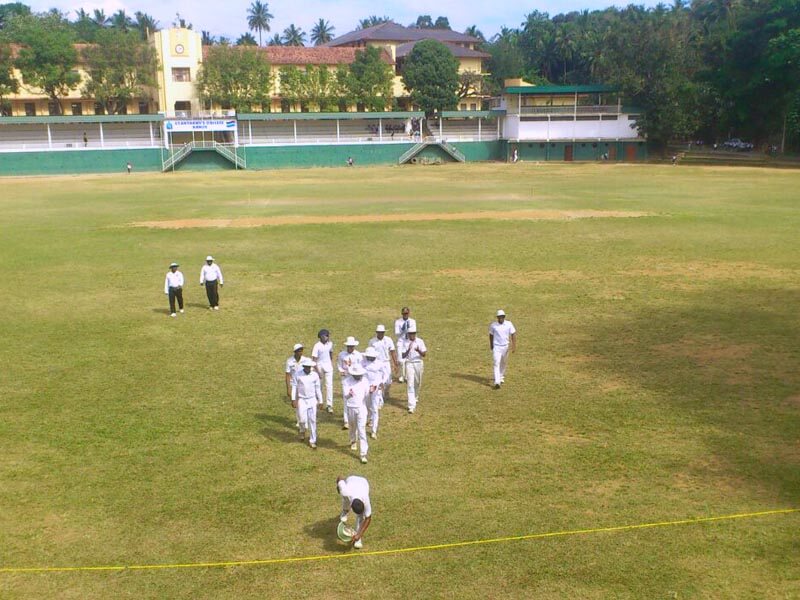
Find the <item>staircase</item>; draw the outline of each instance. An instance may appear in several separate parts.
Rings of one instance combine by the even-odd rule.
[[[174,170],[175,166],[184,160],[194,151],[214,151],[233,164],[235,169],[246,169],[246,158],[239,155],[236,147],[219,143],[215,141],[209,142],[196,141],[189,142],[173,150],[171,149],[169,154],[166,159],[162,160],[162,172]]]

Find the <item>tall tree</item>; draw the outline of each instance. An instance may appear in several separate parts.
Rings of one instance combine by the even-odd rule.
[[[283,40],[280,34],[276,33],[273,37],[269,39],[267,45],[270,46],[283,46]]]
[[[366,18],[360,20],[357,29],[361,30],[378,25],[385,23],[392,22],[391,18],[387,16],[380,17],[375,15],[373,15]]]
[[[14,75],[14,64],[12,52],[10,45],[0,40],[0,109],[5,108],[5,98],[10,95],[18,92],[19,88],[19,83]]]
[[[155,52],[151,45],[142,40],[138,32],[112,28],[99,31],[96,37],[95,43],[83,49],[83,60],[88,77],[82,89],[84,95],[103,105],[106,114],[119,114],[124,112],[129,101],[147,96],[148,89],[156,85],[156,76],[157,62]]]
[[[484,42],[487,40],[481,30],[475,25],[471,25],[465,29],[464,34],[475,38]]]
[[[20,2],[15,2],[13,3],[0,4],[0,30],[4,29],[11,19],[16,16],[26,16],[31,14],[31,10],[29,6]]]
[[[257,41],[251,33],[247,32],[239,36],[235,43],[238,46],[254,46],[259,45]]]
[[[292,23],[286,28],[284,29],[282,38],[283,40],[283,45],[288,46],[305,46],[306,33]]]
[[[415,22],[412,26],[417,28],[430,29],[434,28],[434,23],[431,15],[419,15]]]
[[[316,46],[329,42],[333,37],[333,32],[335,28],[327,21],[321,18],[320,18],[312,28],[310,41]]]
[[[450,110],[455,108],[458,100],[457,93],[459,86],[458,61],[446,45],[436,40],[428,39],[416,43],[407,58],[403,67],[402,76],[405,87],[410,91],[412,101],[429,115],[437,111]]]
[[[147,40],[149,35],[154,33],[159,30],[159,23],[155,18],[148,14],[140,11],[134,13],[135,19],[134,27],[140,31],[143,40]]]
[[[126,14],[124,10],[120,9],[115,13],[112,16],[110,20],[111,27],[112,27],[121,31],[126,32],[133,28],[134,24],[132,19]]]
[[[368,47],[356,52],[355,60],[346,71],[340,71],[339,76],[348,101],[363,105],[368,111],[383,111],[391,107],[393,100],[392,88],[394,77],[392,69],[384,60],[382,50],[375,47]]]
[[[93,14],[92,20],[100,27],[105,27],[110,24],[110,20],[102,9],[94,9]]]
[[[259,46],[262,44],[262,32],[270,32],[270,22],[274,16],[269,12],[267,2],[261,2],[261,0],[254,0],[247,12],[247,20],[248,26],[251,31],[258,31]]]
[[[201,32],[201,44],[205,46],[210,46],[216,44],[216,39],[209,31],[203,30]]]
[[[432,27],[436,29],[450,30],[451,28],[448,17],[443,16],[438,16]]]
[[[207,101],[224,106],[229,106],[239,112],[251,112],[257,108],[269,110],[270,96],[272,85],[272,76],[270,66],[263,51],[251,46],[232,47],[228,46],[214,46],[209,49],[199,74],[197,85],[202,98]]]
[[[76,68],[79,55],[74,47],[75,35],[68,22],[54,15],[43,16],[22,16],[13,18],[8,26],[10,38],[22,45],[14,65],[21,71],[23,84],[42,90],[54,104],[57,114],[63,114],[61,99],[80,84],[81,77]]]
[[[82,9],[75,11],[76,15],[76,19],[73,24],[73,28],[75,32],[77,41],[89,43],[93,42],[95,34],[98,28],[97,24],[93,21],[92,16],[86,10]]]
[[[331,71],[327,66],[319,66],[307,65],[304,70],[294,66],[285,67],[280,70],[281,97],[294,104],[298,103],[309,109],[316,109],[323,112],[333,112],[337,110],[339,100],[343,94],[335,71]]]

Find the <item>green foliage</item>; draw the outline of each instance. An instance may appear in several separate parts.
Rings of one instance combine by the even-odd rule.
[[[306,34],[299,28],[292,24],[291,24],[286,28],[284,30],[282,38],[284,46],[304,46],[305,44]]]
[[[258,106],[268,110],[272,85],[272,77],[269,64],[262,51],[250,46],[237,46],[219,45],[210,47],[199,74],[197,85],[202,98],[207,101],[226,106],[230,106],[238,112],[251,112]]]
[[[407,58],[402,70],[402,76],[405,87],[410,91],[412,101],[428,114],[438,111],[451,110],[456,107],[458,99],[457,93],[459,89],[458,61],[445,45],[435,40],[422,40],[416,44]]]
[[[363,105],[367,111],[383,111],[391,107],[393,99],[392,89],[394,76],[391,68],[383,59],[383,54],[380,49],[373,47],[368,47],[363,50],[356,52],[355,60],[349,67],[347,74],[339,76],[340,80],[344,79],[344,88],[346,92],[346,97],[352,102]]]
[[[325,66],[319,66],[307,65],[304,70],[294,66],[285,67],[280,70],[280,85],[281,97],[293,103],[300,104],[308,109],[312,109],[324,112],[333,112],[337,111],[342,92],[341,82],[336,72]]]
[[[84,95],[103,105],[107,114],[118,114],[123,111],[129,100],[145,97],[148,93],[148,88],[156,86],[157,61],[155,51],[151,45],[143,41],[137,31],[124,31],[120,29],[100,29],[95,36],[95,43],[83,49],[83,57],[88,78],[81,91]]]
[[[73,45],[75,38],[69,23],[57,15],[48,14],[41,16],[22,16],[13,18],[10,22],[8,28],[9,39],[21,45],[15,64],[21,73],[23,84],[42,90],[54,103],[60,115],[63,111],[60,100],[81,83],[81,77],[77,70],[78,53]]]
[[[254,36],[248,32],[243,34],[236,40],[235,44],[238,46],[254,46],[258,45],[258,43]]]
[[[247,12],[248,18],[247,17],[248,26],[251,31],[257,31],[259,36],[259,45],[261,45],[262,37],[262,32],[270,32],[270,22],[274,16],[269,12],[267,3],[260,0],[254,0]]]
[[[13,72],[14,64],[11,47],[0,39],[0,104],[2,104],[5,97],[15,93],[19,90],[19,83],[15,77]]]
[[[316,46],[332,41],[334,28],[330,23],[324,19],[320,18],[314,25],[312,29],[310,41]]]
[[[390,17],[386,16],[381,17],[374,15],[365,18],[360,20],[357,29],[364,29],[384,23],[391,22],[392,20]]]
[[[0,30],[1,30],[7,27],[11,19],[16,16],[27,16],[31,14],[31,10],[28,5],[18,2],[10,3],[0,4]]]

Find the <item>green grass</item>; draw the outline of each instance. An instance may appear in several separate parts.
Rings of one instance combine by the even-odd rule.
[[[5,314],[0,332],[0,568],[195,563],[337,554],[335,475],[360,472],[371,480],[375,515],[364,550],[385,550],[479,539],[799,507],[800,477],[800,266],[800,172],[666,166],[485,164],[418,168],[331,169],[267,172],[4,179],[0,203]],[[0,597],[7,598],[533,598],[787,598],[800,596],[800,513],[615,533],[601,533],[342,560],[246,567],[112,572],[0,573]],[[430,350],[418,415],[406,415],[399,401],[386,406],[367,466],[358,465],[336,420],[322,416],[316,454],[296,441],[292,413],[284,397],[282,366],[296,340],[311,345],[319,327],[329,327],[337,344],[350,334],[365,342],[377,322],[389,325],[407,303]],[[174,219],[492,211],[530,209],[644,211],[645,217],[542,221],[460,220],[166,230],[130,227],[131,222]],[[504,390],[491,391],[486,327],[501,306],[520,332]],[[220,313],[209,312],[196,278],[207,253],[215,254],[226,278]],[[187,276],[187,314],[169,320],[162,278],[174,259]]]

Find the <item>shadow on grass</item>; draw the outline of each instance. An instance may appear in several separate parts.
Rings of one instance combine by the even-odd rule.
[[[490,377],[486,377],[477,375],[461,373],[451,373],[450,376],[456,378],[478,384],[484,387],[493,387],[493,379]]]
[[[795,362],[799,351],[800,327],[797,318],[797,296],[794,290],[778,288],[749,288],[726,286],[713,291],[686,296],[679,307],[642,310],[597,321],[587,328],[590,340],[572,349],[574,355],[598,357],[591,365],[591,376],[598,379],[631,381],[662,399],[667,409],[706,432],[702,441],[734,485],[740,479],[794,502],[800,485],[800,461],[796,452],[786,451],[796,437],[800,419],[790,400],[800,388],[800,373]],[[709,458],[697,457],[700,465]]]
[[[284,443],[302,444],[295,424],[295,420],[290,417],[263,413],[257,413],[255,418],[269,425],[261,430],[261,435],[269,440]],[[349,436],[347,431],[331,432],[330,428],[319,421],[319,413],[318,413],[317,436],[318,450],[333,450],[357,459],[357,455],[350,450]],[[337,429],[341,429],[337,422]]]
[[[339,521],[338,515],[331,518],[327,518],[307,526],[304,529],[305,534],[311,537],[321,540],[323,549],[330,552],[335,552],[342,553],[351,551],[351,547],[339,542],[337,536],[336,532]]]

